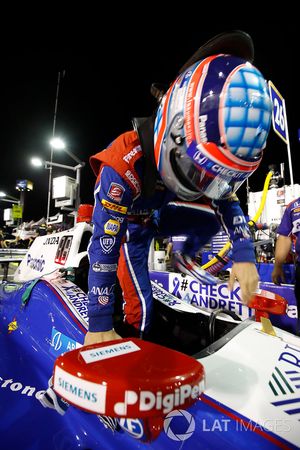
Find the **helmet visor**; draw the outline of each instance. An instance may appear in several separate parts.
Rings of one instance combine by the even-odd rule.
[[[212,174],[198,165],[185,153],[181,153],[178,148],[171,151],[171,163],[174,171],[179,181],[188,188],[199,192],[199,194],[203,194],[208,197],[214,199],[220,199],[228,197],[238,189],[245,180],[245,179],[240,180],[230,179],[231,178],[224,179],[224,177],[220,175]]]

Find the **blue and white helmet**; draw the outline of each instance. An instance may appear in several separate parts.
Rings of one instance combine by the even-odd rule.
[[[195,63],[179,75],[164,96],[158,109],[155,122],[155,156],[157,167],[166,186],[184,200],[194,200],[202,194],[214,199],[226,198],[230,195],[256,170],[261,161],[271,122],[272,105],[264,77],[251,63],[239,57],[223,54],[217,54],[205,58]]]

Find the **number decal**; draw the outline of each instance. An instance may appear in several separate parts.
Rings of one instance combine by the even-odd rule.
[[[283,132],[285,131],[285,125],[283,109],[283,105],[281,104],[279,104],[279,102],[277,98],[274,99],[275,118],[275,123],[280,127]]]

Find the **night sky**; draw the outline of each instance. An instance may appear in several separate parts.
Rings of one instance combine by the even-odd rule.
[[[34,184],[33,192],[26,193],[24,217],[26,221],[37,220],[46,215],[47,207],[48,170],[33,168],[30,164],[30,157],[35,156],[50,160],[50,147],[48,143],[52,135],[53,118],[58,72],[66,72],[60,83],[56,129],[56,135],[62,137],[70,150],[86,163],[86,167],[82,170],[81,203],[92,203],[95,178],[88,164],[88,157],[102,149],[121,133],[130,129],[132,117],[149,116],[157,105],[150,93],[151,82],[162,82],[168,84],[174,79],[179,69],[199,46],[218,33],[233,29],[241,29],[251,34],[255,48],[255,64],[267,79],[273,82],[286,101],[295,183],[300,183],[300,175],[296,165],[296,155],[299,151],[298,132],[300,121],[298,110],[299,100],[295,55],[299,50],[297,33],[292,28],[278,29],[275,38],[271,28],[261,27],[253,28],[236,24],[232,27],[220,27],[206,30],[180,25],[181,33],[175,33],[171,23],[152,33],[143,25],[132,27],[119,32],[115,43],[109,33],[97,32],[84,33],[80,36],[64,32],[59,38],[43,40],[41,36],[32,37],[20,36],[16,43],[4,48],[1,59],[2,111],[1,152],[0,189],[11,195],[19,197],[14,185],[17,179],[31,179]],[[286,145],[271,131],[262,164],[257,171],[249,180],[251,191],[261,191],[270,164],[285,162],[286,184],[290,183]],[[56,152],[53,161],[74,166],[75,162],[62,152]],[[73,172],[53,168],[53,176],[65,175],[74,176]],[[244,184],[238,192],[243,205],[246,189]],[[2,220],[4,207],[8,207],[7,203],[0,202],[0,214]],[[52,201],[51,215],[57,213]]]

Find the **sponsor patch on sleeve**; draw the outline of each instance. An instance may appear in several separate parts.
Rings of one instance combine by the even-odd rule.
[[[95,272],[116,272],[117,270],[117,264],[104,264],[106,263],[95,262],[92,266],[92,270]]]
[[[101,202],[104,207],[110,210],[114,211],[119,212],[122,214],[126,214],[128,209],[127,207],[119,205],[116,204],[108,201],[104,199],[102,199]]]
[[[100,244],[102,249],[105,254],[111,253],[116,241],[116,238],[113,236],[108,236],[104,235],[100,237]]]
[[[111,235],[115,235],[119,232],[120,228],[120,223],[116,220],[109,219],[104,225],[104,232],[107,234]]]
[[[118,183],[112,182],[109,187],[107,194],[108,197],[117,202],[121,202],[123,195],[125,191],[124,187]]]

